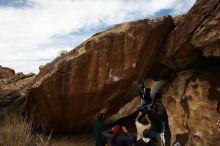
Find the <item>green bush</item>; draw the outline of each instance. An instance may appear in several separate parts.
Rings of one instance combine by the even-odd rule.
[[[62,56],[66,55],[68,52],[67,50],[63,50],[59,52],[59,55]]]

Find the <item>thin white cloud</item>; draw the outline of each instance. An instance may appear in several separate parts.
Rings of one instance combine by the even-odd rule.
[[[65,44],[56,46],[56,41],[52,44],[54,37],[58,34],[66,35],[72,32],[77,32],[82,29],[89,32],[92,29],[97,29],[104,26],[109,26],[126,21],[154,16],[159,11],[165,9],[171,9],[174,15],[184,13],[192,6],[195,0],[27,0],[28,3],[33,4],[32,7],[23,8],[9,7],[0,7],[0,64],[6,66],[16,69],[16,71],[22,71],[26,72],[32,71],[37,72],[38,66],[46,63],[47,58],[55,58],[63,47],[70,49],[72,48],[90,35],[90,33],[81,35],[80,34],[72,37],[73,41],[78,38],[77,43],[71,43],[71,40]],[[25,62],[24,59],[31,59],[36,60],[35,63]],[[49,41],[52,46],[45,45],[43,44],[48,44]],[[17,61],[22,60],[24,61]]]

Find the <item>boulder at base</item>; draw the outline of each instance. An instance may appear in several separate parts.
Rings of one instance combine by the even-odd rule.
[[[181,71],[170,85],[166,91],[164,91],[163,99],[163,103],[167,110],[169,118],[169,126],[172,134],[171,141],[179,141],[183,145],[188,145],[203,146],[201,145],[210,146],[220,146],[219,134],[220,136],[220,127],[217,126],[216,123],[217,118],[220,117],[220,72],[219,63],[216,65],[212,63],[211,64],[207,64],[202,67],[195,70],[189,70]]]

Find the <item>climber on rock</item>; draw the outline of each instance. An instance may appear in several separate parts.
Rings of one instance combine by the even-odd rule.
[[[103,134],[110,144],[110,145],[111,146],[133,146],[135,143],[136,142],[135,137],[133,134],[129,133],[126,127],[125,126],[119,127],[121,126],[117,125],[115,126],[111,129],[107,130],[104,131]],[[109,146],[109,145],[105,145],[108,146]]]
[[[139,95],[142,102],[140,105],[138,105],[137,109],[140,110],[149,110],[153,105],[153,101],[151,97],[151,92],[150,94],[151,89],[149,88],[145,88],[144,84],[142,82],[139,86]]]
[[[97,119],[95,123],[94,130],[95,139],[96,143],[96,146],[104,146],[106,145],[107,141],[103,135],[102,133],[104,130],[104,113],[99,113]]]

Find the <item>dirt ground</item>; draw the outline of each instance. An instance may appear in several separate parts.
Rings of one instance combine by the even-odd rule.
[[[52,137],[50,142],[50,146],[95,146],[95,141],[93,135],[90,133],[86,133],[82,134],[73,135],[69,136],[71,135],[64,136],[66,135],[60,136]]]

